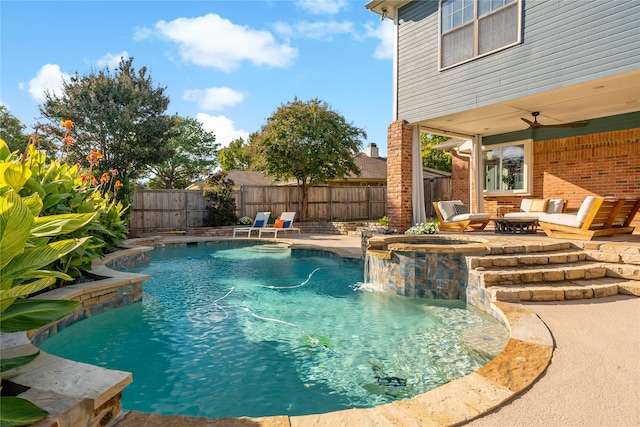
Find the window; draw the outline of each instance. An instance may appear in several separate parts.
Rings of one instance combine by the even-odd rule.
[[[495,146],[488,148],[483,148],[482,154],[482,158],[484,177],[484,189],[485,193],[497,194],[498,193],[530,193],[529,184],[530,182],[529,175],[531,160],[531,142],[527,141],[520,141],[520,142]]]
[[[520,15],[521,0],[441,0],[440,55],[440,68],[446,68],[493,52],[511,46],[520,42],[521,25]]]

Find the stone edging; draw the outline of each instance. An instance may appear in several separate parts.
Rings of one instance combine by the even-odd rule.
[[[18,396],[28,400],[49,412],[49,416],[33,426],[108,426],[122,413],[121,392],[132,380],[132,375],[128,372],[107,369],[92,365],[68,360],[40,351],[39,355],[26,366],[4,372],[2,378],[19,387],[28,388]],[[36,345],[59,330],[87,317],[121,306],[139,301],[142,297],[142,282],[149,279],[148,275],[119,272],[106,267],[101,260],[96,260],[90,273],[104,279],[64,287],[38,295],[33,299],[55,299],[80,301],[82,305],[64,319],[36,330],[1,335],[2,358],[7,358],[28,355],[39,351]],[[152,247],[121,251],[106,258],[113,260],[124,257],[147,255]]]

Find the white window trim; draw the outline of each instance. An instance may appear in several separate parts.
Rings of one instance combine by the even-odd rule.
[[[524,188],[517,190],[486,190],[484,187],[485,183],[484,174],[484,165],[481,166],[482,174],[482,178],[483,195],[493,197],[519,195],[531,195],[533,192],[533,139],[528,139],[526,140],[522,140],[499,144],[494,144],[482,147],[481,158],[483,160],[483,152],[487,150],[511,146],[518,145],[524,145],[524,172],[523,174],[525,179]]]
[[[442,63],[442,38],[443,34],[442,29],[442,4],[444,0],[439,0],[438,15],[438,61],[439,71],[444,71],[489,55],[507,48],[521,44],[522,40],[522,0],[516,0],[518,11],[518,27],[517,40],[512,43],[478,55],[477,49],[478,43],[478,27],[477,23],[479,18],[477,15],[478,8],[476,6],[474,20],[466,24],[461,25],[444,33],[445,34],[458,29],[466,25],[474,24],[474,53],[473,57],[464,60],[451,65],[443,66]],[[509,4],[492,11],[482,16],[484,17],[497,12],[505,8],[513,5]]]

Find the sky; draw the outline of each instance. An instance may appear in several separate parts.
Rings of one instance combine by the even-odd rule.
[[[159,0],[61,1],[1,0],[0,5],[0,103],[30,128],[43,119],[37,107],[43,103],[45,90],[61,95],[62,81],[74,75],[88,75],[107,68],[113,72],[122,58],[132,58],[135,70],[146,67],[155,87],[165,87],[170,101],[167,113],[198,119],[207,131],[213,132],[221,146],[259,130],[279,107],[297,98],[306,101],[317,98],[325,102],[349,122],[367,133],[362,150],[370,142],[376,142],[382,157],[387,153],[387,128],[392,120],[392,52],[393,24],[366,9],[367,0],[241,0],[179,1]]]

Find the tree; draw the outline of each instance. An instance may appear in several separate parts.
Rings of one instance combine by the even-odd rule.
[[[450,138],[438,135],[426,134],[422,133],[421,136],[421,144],[422,160],[423,166],[442,171],[451,172],[452,166],[452,157],[451,153],[432,148],[435,145],[449,140]]]
[[[216,159],[218,144],[215,143],[215,135],[203,129],[201,123],[194,119],[177,117],[176,124],[178,131],[177,135],[169,139],[168,147],[172,149],[173,155],[168,159],[161,163],[149,166],[149,170],[155,175],[148,183],[149,188],[167,189],[178,188],[186,188],[200,177],[204,170],[213,169],[217,164]]]
[[[207,184],[203,192],[204,196],[210,203],[207,207],[206,216],[204,222],[206,226],[217,226],[232,225],[236,223],[238,219],[235,212],[236,208],[235,201],[232,196],[233,182],[226,177],[226,172],[222,171],[218,171],[207,178]]]
[[[367,138],[364,130],[347,123],[344,117],[330,109],[326,103],[316,99],[304,103],[296,98],[292,102],[280,106],[261,129],[254,142],[256,167],[277,179],[296,179],[300,193],[299,211],[302,221],[307,217],[308,186],[316,184],[325,183],[333,179],[345,177],[351,173],[360,173],[352,158],[362,148],[362,139]]]
[[[218,160],[220,167],[223,171],[238,170],[245,170],[249,168],[250,164],[250,157],[249,152],[250,144],[247,144],[242,138],[238,138],[230,143],[228,147],[220,149],[218,153]],[[250,139],[256,134],[252,134]]]
[[[26,126],[21,123],[19,119],[11,114],[6,106],[0,104],[0,139],[4,140],[8,145],[9,150],[12,152],[18,150],[23,151],[26,149],[30,136],[24,133]]]
[[[168,144],[176,129],[174,117],[165,114],[170,99],[164,95],[165,88],[155,87],[144,66],[137,73],[132,64],[133,58],[121,61],[117,70],[113,73],[108,69],[82,76],[76,75],[63,85],[63,92],[60,96],[47,92],[44,104],[40,106],[40,111],[51,123],[43,126],[43,130],[62,139],[61,120],[71,120],[74,124],[74,144],[66,147],[68,161],[86,163],[85,156],[96,150],[102,157],[97,172],[118,171],[119,179],[124,185],[118,194],[118,199],[128,201],[133,188],[133,181],[146,173],[148,166],[161,163],[171,156],[171,150]]]

